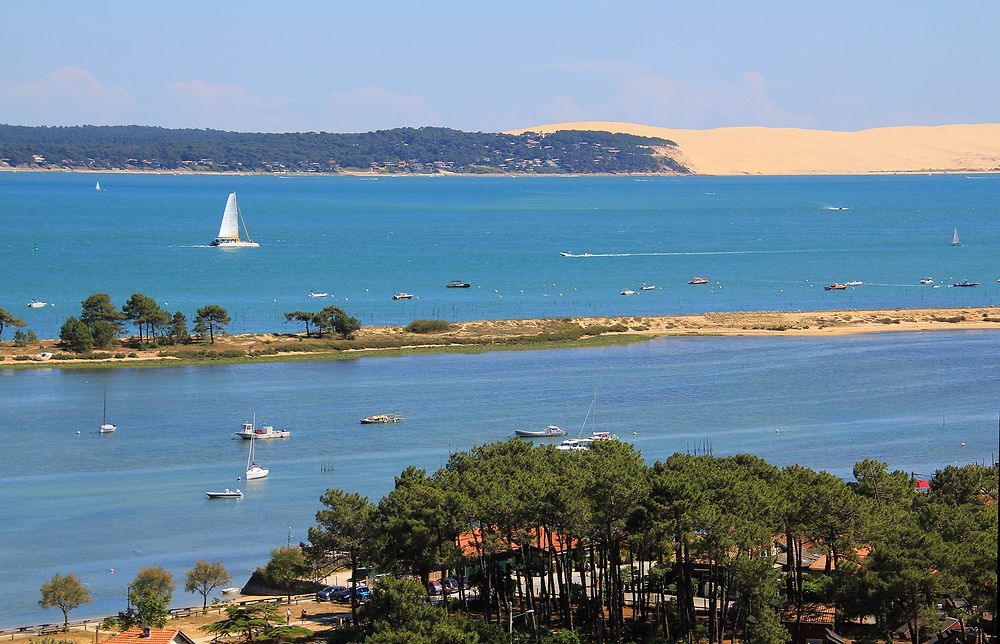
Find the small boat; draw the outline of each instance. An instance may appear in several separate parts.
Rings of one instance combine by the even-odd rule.
[[[972,282],[967,280],[962,282],[956,283],[953,284],[953,287],[977,287],[980,283]]]
[[[311,291],[308,295],[309,298],[325,298],[330,296],[327,292],[313,292]]]
[[[710,280],[706,278],[697,276],[693,278],[688,282],[691,285],[700,285],[709,283]]]
[[[402,422],[404,418],[400,412],[394,412],[391,414],[378,414],[363,418],[359,422],[362,424],[390,424]]]
[[[845,286],[859,286],[864,284],[864,282],[855,280],[856,281],[852,281],[844,282]]]
[[[254,438],[258,440],[263,439],[288,438],[291,436],[291,432],[286,430],[276,429],[271,426],[264,426],[258,429],[255,425],[255,414],[251,422],[244,422],[241,429],[235,433],[235,435],[248,440]]]
[[[550,437],[559,436],[563,436],[567,433],[556,425],[550,425],[542,430],[515,430],[514,434],[519,437],[526,438]]]
[[[637,293],[636,291],[629,289],[625,289],[619,293],[623,296],[627,296],[636,295]]]
[[[264,468],[257,464],[254,459],[255,454],[254,435],[251,435],[250,441],[251,440],[245,475],[246,480],[251,480],[264,478],[269,475],[269,469]]]
[[[225,595],[231,595],[240,593],[240,588],[236,587],[229,587],[221,590],[221,593]]]
[[[41,352],[34,355],[33,359],[37,361],[46,361],[50,360],[53,356],[53,354],[49,352]]]
[[[449,282],[444,286],[447,288],[471,288],[471,283],[460,281],[462,280],[454,280]]]
[[[591,443],[594,442],[590,439],[584,438],[573,438],[562,441],[556,448],[557,450],[564,451],[586,451],[590,449]]]
[[[392,300],[408,300],[414,297],[412,294],[404,292],[400,292],[393,295]]]
[[[95,191],[99,191],[98,192],[102,191],[102,188],[99,181],[97,181],[95,187]]]
[[[920,280],[920,284],[923,285],[930,285],[934,284],[934,280],[931,277],[927,277]]]
[[[103,414],[103,421],[99,428],[100,433],[104,434],[116,432],[117,428],[116,425],[107,422],[106,410],[107,404],[107,389],[106,385],[104,391]]]
[[[953,235],[951,243],[952,246],[960,246],[961,244],[957,228],[955,228],[953,232]]]
[[[31,300],[27,306],[30,308],[43,308],[50,305],[48,303],[41,301],[35,300]]]
[[[205,493],[209,499],[230,498],[243,498],[243,492],[239,489],[231,490],[227,488],[223,491],[206,491]]]
[[[218,236],[209,244],[214,247],[225,248],[259,247],[259,243],[252,241],[239,208],[237,201],[236,193],[232,192],[229,196],[226,205]],[[241,222],[247,239],[243,241],[240,237],[240,226]]]
[[[645,291],[654,290],[657,288],[655,285],[649,285],[643,284],[640,288],[641,291]]]
[[[838,206],[832,206],[827,208],[827,210],[836,211],[846,211],[850,209],[848,207]]]
[[[844,290],[848,287],[844,284],[834,282],[824,287],[824,290],[830,291],[831,290]]]
[[[563,257],[572,257],[573,255],[572,253],[563,251],[563,252],[558,253]]]

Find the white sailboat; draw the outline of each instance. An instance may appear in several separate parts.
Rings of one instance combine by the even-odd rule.
[[[231,192],[228,198],[218,236],[211,242],[211,246],[226,248],[259,247],[258,243],[251,240],[237,202],[236,192]],[[240,239],[240,227],[241,223],[246,236],[246,240]]]
[[[107,422],[106,410],[107,404],[107,388],[105,385],[104,393],[103,416],[103,420],[98,431],[103,434],[116,432],[117,428],[116,425]]]
[[[262,467],[255,462],[254,457],[255,451],[254,438],[251,434],[250,445],[245,475],[246,481],[268,477],[269,473],[269,470]]]
[[[961,244],[957,228],[955,228],[953,232],[953,235],[951,243],[952,246],[960,246]]]
[[[95,187],[95,191],[99,191],[98,192],[102,191],[102,188],[99,181],[97,181]]]

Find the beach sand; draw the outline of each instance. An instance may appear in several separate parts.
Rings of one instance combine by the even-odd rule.
[[[618,122],[568,122],[530,127],[508,132],[515,135],[528,131],[548,133],[560,130],[594,130],[666,138],[678,144],[681,153],[677,159],[699,174],[722,175],[758,174],[769,175],[786,175],[1000,171],[1000,124],[888,127],[851,132],[759,127],[735,127],[704,130],[677,129]]]

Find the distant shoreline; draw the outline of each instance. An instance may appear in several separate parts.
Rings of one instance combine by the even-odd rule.
[[[363,327],[352,340],[306,337],[302,334],[246,334],[218,337],[215,345],[199,343],[144,349],[130,349],[124,345],[95,358],[76,358],[60,353],[57,340],[43,340],[38,347],[14,347],[11,341],[0,343],[0,369],[156,367],[310,361],[348,360],[366,357],[397,357],[409,355],[597,347],[635,343],[663,337],[750,336],[777,337],[834,337],[881,332],[1000,330],[1000,307],[967,307],[955,308],[814,311],[804,312],[721,312],[679,316],[632,316],[480,321],[452,323],[447,331],[436,333],[408,333],[401,327]],[[34,360],[39,352],[49,352],[68,359]]]

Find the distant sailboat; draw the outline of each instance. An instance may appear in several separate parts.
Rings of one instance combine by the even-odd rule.
[[[95,187],[95,191],[99,191],[98,192],[102,191],[102,188],[99,181],[97,181]]]
[[[98,431],[103,434],[116,432],[117,428],[116,425],[107,422],[106,410],[107,406],[107,388],[105,385],[104,393],[103,416],[103,420]]]
[[[258,243],[251,240],[237,202],[236,193],[232,191],[228,198],[218,236],[211,242],[211,246],[226,248],[259,247]],[[246,234],[246,240],[240,240],[240,227],[241,223]]]
[[[960,246],[961,244],[958,231],[957,232],[957,228],[955,228],[953,232],[953,235],[951,243],[952,246]]]
[[[262,467],[255,462],[254,458],[255,452],[254,437],[252,434],[245,475],[246,481],[268,477],[269,473],[269,470]]]

